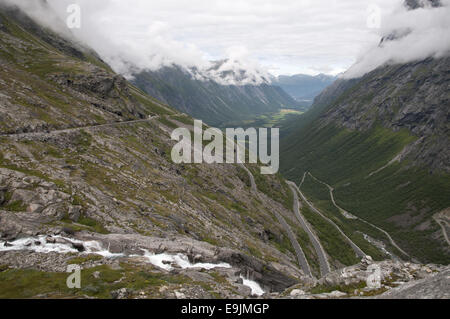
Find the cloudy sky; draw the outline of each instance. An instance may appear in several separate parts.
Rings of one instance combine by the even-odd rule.
[[[359,76],[384,63],[402,63],[428,57],[450,54],[450,0],[441,0],[445,7],[437,9],[425,8],[408,12],[403,5],[404,0],[161,0],[47,0],[58,16],[52,20],[47,11],[40,12],[34,0],[0,0],[22,5],[29,13],[47,23],[53,23],[54,28],[61,31],[68,30],[63,22],[71,15],[67,11],[69,4],[78,4],[81,10],[81,28],[70,30],[78,39],[93,48],[117,71],[125,75],[130,72],[130,61],[135,69],[157,69],[162,66],[176,64],[188,67],[196,66],[206,71],[209,61],[229,58],[240,63],[230,63],[229,67],[237,69],[241,65],[254,74],[299,74],[337,74],[349,69],[345,75]],[[379,47],[380,40],[383,35],[390,34],[395,30],[409,30],[403,38]]]
[[[100,33],[103,37],[129,52],[133,50],[138,59],[145,60],[149,67],[155,67],[162,63],[198,64],[202,60],[219,59],[231,56],[256,61],[274,74],[317,73],[339,73],[351,66],[362,51],[380,40],[379,30],[371,27],[378,7],[381,15],[381,20],[401,5],[402,0],[373,0],[369,1],[353,0],[129,0],[70,0],[48,0],[63,16],[68,3],[79,3],[82,10],[82,30],[77,31],[89,40],[89,35]],[[149,60],[142,55],[151,56],[153,60]],[[91,42],[99,42],[92,36]]]

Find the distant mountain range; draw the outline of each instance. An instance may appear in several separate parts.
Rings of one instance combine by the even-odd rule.
[[[265,113],[276,112],[284,108],[297,108],[300,104],[281,88],[270,83],[270,77],[262,73],[242,69],[236,64],[226,60],[215,62],[209,69],[201,70],[196,68],[188,69],[178,66],[164,67],[156,71],[145,71],[134,75],[133,83],[147,93],[156,98],[196,118],[201,119],[213,126],[223,126],[227,123],[251,119]]]
[[[315,97],[320,94],[323,90],[334,82],[338,77],[322,74],[314,76],[302,74],[298,74],[290,76],[282,75],[277,77],[272,80],[272,85],[278,85],[295,99],[300,102],[302,106],[306,106],[308,107],[312,104]]]
[[[337,77],[321,74],[314,76],[305,75],[283,76],[275,77],[254,66],[245,64],[240,61],[230,60],[213,61],[208,68],[187,68],[175,65],[164,67],[154,71],[145,71],[134,74],[133,83],[147,93],[185,113],[215,126],[224,126],[228,124],[253,119],[263,114],[277,112],[281,109],[288,108],[293,108],[305,111],[311,106],[314,98],[328,86],[335,81]]]

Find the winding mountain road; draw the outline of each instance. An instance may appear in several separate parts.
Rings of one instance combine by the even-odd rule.
[[[309,175],[319,183],[320,183],[326,186],[329,190],[331,200],[333,204],[340,212],[345,218],[350,219],[357,219],[357,217],[351,214],[350,213],[339,206],[337,204],[335,201],[334,194],[334,188],[322,181],[313,176],[309,171],[308,173]]]
[[[274,210],[273,212],[281,225],[285,230],[292,245],[295,251],[298,262],[301,268],[308,277],[313,277],[310,266],[302,249],[298,242],[296,237],[294,233],[291,228],[281,214]],[[251,189],[254,194],[259,198],[261,198],[253,175],[249,169],[243,164],[239,164],[247,173],[249,177],[251,185]]]
[[[443,214],[444,213],[440,213],[434,216],[433,215],[433,219],[440,225],[444,238],[446,241],[448,245],[450,245],[450,241],[446,230],[446,224],[447,226],[449,225]]]
[[[300,212],[299,205],[299,200],[297,191],[295,183],[291,182],[292,181],[287,181],[287,182],[291,189],[294,197],[294,201],[293,210],[302,227],[308,235],[318,256],[320,268],[321,275],[324,276],[331,271],[327,256],[321,244],[319,239],[312,229],[308,223],[304,218]]]
[[[301,191],[299,187],[294,183],[295,187],[301,196],[302,198],[308,205],[312,210],[318,214],[328,222],[336,228],[339,232],[346,240],[350,245],[357,255],[362,258],[366,256],[366,254],[341,230],[341,228],[330,219],[320,212],[306,197]],[[302,179],[300,186],[303,184],[307,173],[305,172]]]
[[[361,218],[355,216],[355,215],[351,214],[336,204],[333,193],[335,189],[328,184],[320,180],[315,177],[309,172],[308,173],[309,175],[318,182],[328,187],[328,188],[330,192],[330,196],[333,204],[346,218],[359,220],[367,224],[385,234],[392,246],[393,246],[403,254],[408,257],[410,257],[408,254],[397,245],[388,232],[377,226]]]
[[[146,119],[133,120],[118,122],[107,123],[103,124],[99,124],[87,126],[76,127],[63,129],[58,129],[49,131],[41,132],[14,133],[8,134],[0,134],[0,137],[12,137],[21,138],[33,136],[45,136],[49,135],[56,134],[70,133],[82,130],[87,130],[95,128],[108,127],[113,126],[130,124],[137,123],[148,122],[159,118],[159,116],[153,116]]]

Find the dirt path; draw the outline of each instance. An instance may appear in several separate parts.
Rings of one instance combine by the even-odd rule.
[[[95,128],[107,127],[112,126],[123,125],[137,123],[141,123],[151,121],[159,118],[159,116],[154,116],[146,119],[132,120],[128,121],[108,123],[86,126],[63,129],[59,129],[45,132],[36,132],[22,133],[4,134],[0,134],[0,137],[13,137],[20,138],[37,136],[45,136],[54,134],[58,134],[69,133],[78,131],[83,130],[87,130]]]

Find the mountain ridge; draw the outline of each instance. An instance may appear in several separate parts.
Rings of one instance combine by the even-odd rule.
[[[448,167],[449,159],[448,148],[449,142],[448,117],[449,94],[445,88],[450,80],[448,70],[449,58],[424,60],[401,65],[383,66],[358,79],[347,80],[343,79],[337,81],[316,98],[313,108],[294,124],[289,136],[281,141],[282,170],[286,177],[298,181],[305,171],[309,171],[334,187],[338,204],[353,214],[369,220],[373,223],[388,229],[396,240],[403,236],[401,247],[409,246],[409,253],[428,260],[427,252],[443,262],[448,262],[448,249],[439,238],[438,224],[431,222],[432,215],[448,207]],[[309,196],[319,190],[312,180],[309,184]],[[421,238],[421,252],[417,255],[418,238]],[[411,246],[407,241],[416,243],[417,247]]]
[[[51,277],[56,284],[70,262],[83,264],[86,274],[97,271],[115,276],[125,273],[128,287],[150,297],[174,298],[179,292],[179,284],[184,283],[185,295],[208,298],[221,296],[226,298],[251,296],[252,290],[243,284],[242,278],[258,282],[266,292],[280,292],[298,282],[310,280],[297,265],[293,249],[274,213],[288,220],[295,235],[299,236],[301,229],[293,221],[288,208],[289,190],[279,176],[266,177],[259,174],[259,168],[251,168],[259,185],[267,185],[264,194],[279,194],[274,201],[269,195],[260,195],[257,201],[247,184],[248,174],[237,165],[175,165],[170,158],[171,148],[174,144],[170,137],[171,129],[180,125],[191,128],[193,120],[141,91],[90,53],[81,51],[80,57],[69,54],[69,47],[60,50],[58,42],[71,47],[70,42],[26,19],[16,11],[0,7],[0,19],[4,27],[0,32],[0,132],[0,227],[1,283],[9,282],[9,276],[19,273],[22,278],[42,278],[36,282],[30,281],[29,291],[37,291],[31,297],[47,293],[57,296],[89,296],[99,298],[113,298],[122,285],[89,276],[82,280],[98,288],[92,290],[68,291],[63,287],[57,292],[41,284]],[[231,266],[223,267],[214,266],[208,275],[200,269],[186,269],[170,273],[152,263],[147,254],[164,254],[172,258],[180,254],[191,262]],[[0,296],[25,296],[20,287],[7,289],[1,284]],[[62,245],[69,255],[52,250],[47,254],[42,250],[53,249],[55,244]],[[109,256],[122,256],[120,263]],[[52,37],[51,44],[42,39]],[[83,250],[91,254],[79,254]]]
[[[273,79],[272,83],[279,86],[292,96],[299,102],[304,105],[303,109],[306,110],[312,105],[314,99],[318,95],[327,87],[333,83],[338,77],[323,74],[319,74],[315,76],[313,76],[302,74],[297,74],[291,76],[281,75]]]
[[[224,85],[210,79],[196,79],[191,73],[180,67],[174,66],[162,68],[156,71],[145,71],[134,75],[133,83],[144,91],[153,96],[196,118],[201,119],[210,125],[224,127],[226,123],[240,121],[254,118],[262,114],[276,112],[283,108],[295,108],[298,103],[279,87],[266,83],[255,85],[251,84],[239,85]]]

